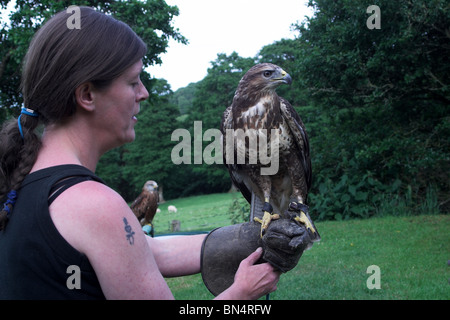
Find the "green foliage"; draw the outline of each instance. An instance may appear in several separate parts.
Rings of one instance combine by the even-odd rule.
[[[191,109],[193,104],[193,101],[195,97],[197,87],[199,83],[199,82],[195,83],[190,83],[187,87],[179,89],[170,96],[170,102],[178,106],[180,114],[184,115],[190,112]]]
[[[329,220],[331,219],[340,220],[352,218],[367,218],[376,214],[383,215],[385,212],[377,212],[376,208],[387,202],[385,195],[390,194],[397,194],[401,185],[401,180],[394,181],[392,185],[385,185],[373,178],[369,172],[362,176],[353,176],[345,174],[335,183],[329,178],[319,182],[317,191],[310,194],[310,202],[313,216],[317,216],[317,220]]]
[[[310,134],[313,158],[313,174],[315,178],[310,203],[317,211],[315,215],[325,219],[330,218],[366,217],[380,212],[379,198],[407,205],[412,212],[420,212],[419,207],[431,197],[428,190],[433,190],[434,198],[441,212],[447,212],[449,208],[450,137],[449,132],[450,115],[448,106],[450,102],[449,72],[450,65],[443,59],[450,54],[448,21],[450,16],[450,8],[445,1],[374,1],[381,9],[381,29],[369,30],[366,25],[368,3],[361,1],[340,1],[318,0],[309,2],[316,10],[315,16],[296,28],[301,33],[297,40],[299,51],[296,67],[301,76],[298,80],[301,88],[307,90],[312,112],[305,122]]]

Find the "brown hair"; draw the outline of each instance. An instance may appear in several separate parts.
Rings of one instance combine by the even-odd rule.
[[[67,22],[71,14],[63,11],[55,15],[38,30],[31,42],[24,60],[21,86],[25,107],[38,112],[39,117],[34,117],[24,114],[19,118],[23,133],[23,137],[19,133],[18,119],[12,119],[5,122],[0,133],[0,199],[4,200],[9,190],[18,190],[24,178],[30,171],[35,161],[41,145],[40,138],[34,131],[40,122],[45,125],[58,122],[74,114],[76,109],[75,89],[82,84],[90,81],[97,89],[106,88],[129,67],[143,57],[147,50],[145,43],[124,23],[88,7],[80,7],[80,29],[68,29]],[[7,221],[7,213],[14,205],[8,202],[9,209],[0,206],[0,231],[4,228]]]

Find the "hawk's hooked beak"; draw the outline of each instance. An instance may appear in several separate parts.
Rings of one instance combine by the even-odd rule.
[[[283,69],[282,72],[282,81],[287,84],[290,85],[292,83],[292,79],[290,75],[286,72]]]
[[[280,81],[289,85],[292,83],[292,79],[290,75],[286,72],[283,70],[280,71],[280,76],[282,76],[273,80]]]

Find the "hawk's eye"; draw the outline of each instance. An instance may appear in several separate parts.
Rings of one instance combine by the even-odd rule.
[[[264,71],[264,74],[263,72],[264,77],[268,78],[269,77],[272,75],[273,71]]]

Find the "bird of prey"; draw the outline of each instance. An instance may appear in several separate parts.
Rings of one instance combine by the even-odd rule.
[[[308,191],[311,185],[311,165],[308,136],[304,125],[300,117],[288,101],[278,96],[275,90],[280,84],[292,84],[291,76],[278,66],[270,63],[262,63],[254,66],[243,76],[239,83],[231,105],[224,112],[221,125],[224,163],[228,169],[232,181],[251,205],[251,218],[261,223],[261,238],[272,220],[280,218],[294,219],[304,226],[310,232],[312,241],[320,241],[320,236],[309,215],[307,203]],[[277,171],[269,174],[262,174],[262,169],[268,169],[270,163],[261,161],[263,152],[267,155],[271,154],[271,161],[278,161]],[[250,140],[257,138],[259,149],[253,151],[253,155],[261,156],[252,162],[252,150]],[[245,132],[246,140],[238,139],[238,131]],[[239,160],[240,155],[245,155],[245,162]]]
[[[154,217],[157,211],[159,200],[158,186],[155,181],[149,180],[144,185],[141,193],[133,202],[130,207],[133,212],[140,222],[143,227],[151,226]],[[153,233],[153,228],[151,228],[151,233]],[[144,231],[146,230],[144,227]]]

